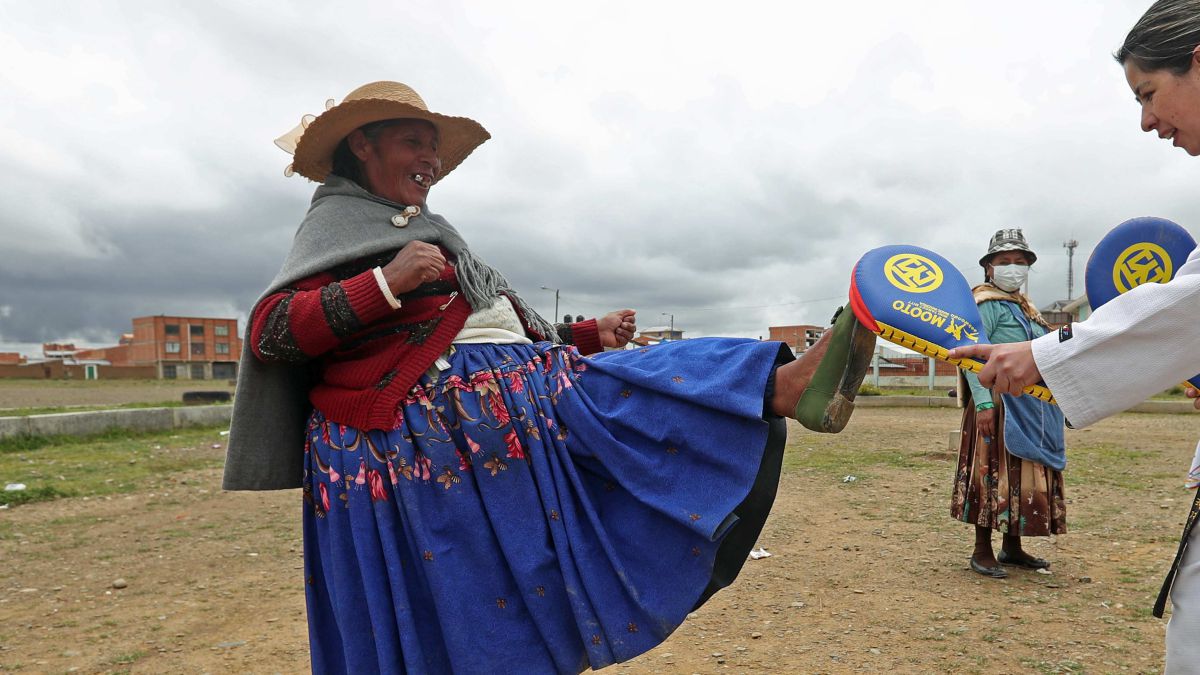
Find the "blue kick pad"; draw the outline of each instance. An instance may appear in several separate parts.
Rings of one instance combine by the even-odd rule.
[[[1195,240],[1187,230],[1172,221],[1156,217],[1139,217],[1125,221],[1114,228],[1101,239],[1088,260],[1085,270],[1085,285],[1088,300],[1094,310],[1117,296],[1145,283],[1165,283],[1171,280],[1196,246]],[[1200,387],[1200,374],[1187,381],[1193,386]]]
[[[868,251],[855,266],[851,282],[851,307],[860,323],[884,339],[933,357],[950,362],[972,372],[979,372],[983,363],[973,359],[948,359],[948,349],[975,344],[989,344],[970,286],[961,273],[943,257],[926,249],[909,245],[890,245]],[[1044,386],[1033,385],[1025,392],[1048,402],[1054,399]]]

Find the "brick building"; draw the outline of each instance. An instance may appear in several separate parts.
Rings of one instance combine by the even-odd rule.
[[[769,326],[769,340],[787,343],[792,350],[794,354],[798,355],[803,353],[817,342],[826,329],[820,326],[810,325],[789,325],[785,326]]]
[[[118,345],[114,346],[78,350],[74,352],[74,358],[81,361],[103,361],[113,366],[124,367],[133,365],[130,354],[133,337],[133,333],[126,333],[121,336]]]
[[[237,374],[237,366],[242,347],[236,319],[158,316],[134,318],[132,339],[128,347],[129,364],[134,366],[155,365],[159,379],[235,379]]]

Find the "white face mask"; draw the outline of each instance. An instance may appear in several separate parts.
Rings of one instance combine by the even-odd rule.
[[[1029,265],[1011,264],[1013,265],[1001,265],[993,266],[993,272],[992,276],[994,284],[1001,289],[1008,292],[1013,292],[1019,290],[1026,282],[1028,275]]]

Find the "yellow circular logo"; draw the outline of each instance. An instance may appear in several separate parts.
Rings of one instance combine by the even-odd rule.
[[[911,253],[896,254],[888,259],[884,266],[885,276],[892,285],[901,290],[913,293],[925,293],[937,289],[943,281],[943,274],[939,266],[931,260],[923,256]]]
[[[1124,293],[1135,287],[1147,283],[1165,283],[1172,278],[1173,268],[1171,260],[1166,251],[1161,246],[1148,242],[1141,242],[1130,246],[1119,255],[1113,268],[1113,282],[1119,293]]]

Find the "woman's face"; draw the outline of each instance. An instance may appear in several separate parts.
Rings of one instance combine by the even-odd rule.
[[[355,131],[348,137],[350,149],[361,162],[365,188],[374,194],[397,203],[424,207],[430,187],[440,174],[441,164],[438,154],[438,133],[436,127],[428,121],[414,119],[401,121],[381,129],[374,140],[367,138],[360,129]]]
[[[989,279],[993,277],[994,269],[995,266],[1013,265],[1030,265],[1028,256],[1022,251],[1015,250],[1013,251],[1006,251],[995,254],[989,261],[986,267],[986,274]]]
[[[1174,146],[1183,148],[1191,156],[1200,155],[1200,47],[1196,48],[1191,69],[1182,75],[1177,75],[1168,70],[1143,71],[1131,61],[1127,61],[1124,67],[1127,81],[1141,107],[1141,128],[1146,132],[1155,131],[1160,138],[1170,140]]]

